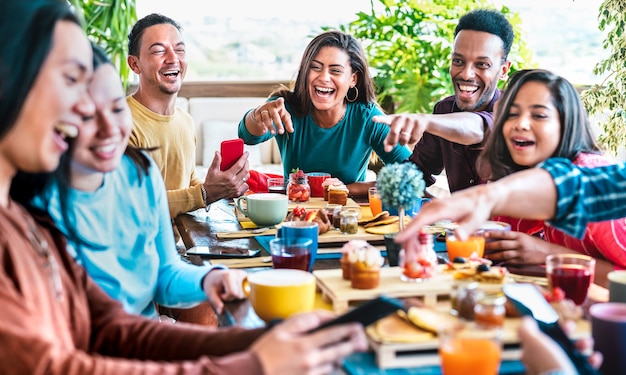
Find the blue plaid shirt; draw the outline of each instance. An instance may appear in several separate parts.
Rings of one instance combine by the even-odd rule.
[[[558,198],[555,218],[549,221],[550,225],[560,229],[577,238],[583,238],[588,222],[594,222],[617,219],[626,217],[626,164],[623,163],[601,167],[588,168],[575,166],[571,161],[565,158],[551,158],[538,166],[550,173],[556,185]]]

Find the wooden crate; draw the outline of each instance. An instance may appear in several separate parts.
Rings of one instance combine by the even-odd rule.
[[[419,283],[404,282],[399,278],[403,270],[399,267],[382,267],[380,284],[377,288],[364,290],[352,288],[349,280],[342,280],[342,269],[318,270],[313,272],[317,279],[317,285],[322,294],[323,298],[333,306],[333,311],[342,312],[347,310],[351,302],[356,302],[369,300],[383,294],[393,297],[421,297],[427,306],[435,306],[438,301],[449,296],[453,283],[453,277],[451,273],[441,271],[444,266],[431,278]],[[487,291],[496,291],[501,290],[502,284],[492,284],[480,283],[480,289]]]

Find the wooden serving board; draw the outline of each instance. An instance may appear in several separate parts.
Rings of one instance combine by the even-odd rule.
[[[372,333],[375,325],[370,325],[366,331],[370,345],[375,354],[377,365],[381,368],[409,368],[436,365],[440,364],[440,358],[437,351],[439,345],[439,341],[438,337],[422,341],[411,343],[397,343],[381,342]],[[503,330],[503,340],[504,348],[502,354],[502,360],[517,360],[520,358],[519,339],[517,331],[520,323],[520,318],[509,318],[505,319]],[[581,319],[577,321],[576,328],[572,335],[573,339],[587,338],[591,336],[591,326],[589,321]],[[450,308],[449,301],[445,301],[437,304],[434,308],[444,313],[448,312]]]
[[[319,270],[313,272],[317,280],[317,286],[321,291],[324,298],[333,305],[333,310],[337,312],[343,312],[347,310],[351,302],[355,302],[369,300],[383,294],[393,297],[422,297],[426,306],[436,306],[439,297],[445,297],[449,296],[453,283],[453,277],[452,273],[442,271],[446,265],[442,265],[433,277],[422,282],[416,283],[403,282],[400,278],[403,269],[399,267],[381,267],[380,283],[377,288],[364,290],[352,288],[349,280],[343,280],[341,269]],[[487,291],[498,291],[502,289],[502,284],[479,283],[479,289]]]
[[[384,240],[383,235],[369,233],[360,225],[356,234],[342,234],[339,230],[333,229],[329,230],[329,231],[318,236],[318,244],[321,246],[326,246],[331,244],[335,244],[344,243],[351,240],[363,240],[368,242],[371,244],[382,244]]]

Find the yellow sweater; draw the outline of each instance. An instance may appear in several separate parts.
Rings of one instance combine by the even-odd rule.
[[[140,148],[159,147],[150,154],[159,168],[163,177],[167,191],[170,215],[172,219],[179,214],[195,210],[205,206],[201,189],[202,181],[195,176],[196,134],[192,117],[180,108],[176,108],[174,114],[170,116],[163,116],[151,111],[129,95],[127,101],[131,110],[134,125],[129,141],[130,145]]]

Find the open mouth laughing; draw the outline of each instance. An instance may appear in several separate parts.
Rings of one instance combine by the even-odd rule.
[[[74,138],[77,137],[78,133],[78,128],[77,126],[65,123],[57,123],[54,128],[56,133],[59,134],[62,138],[66,140],[70,138]]]

